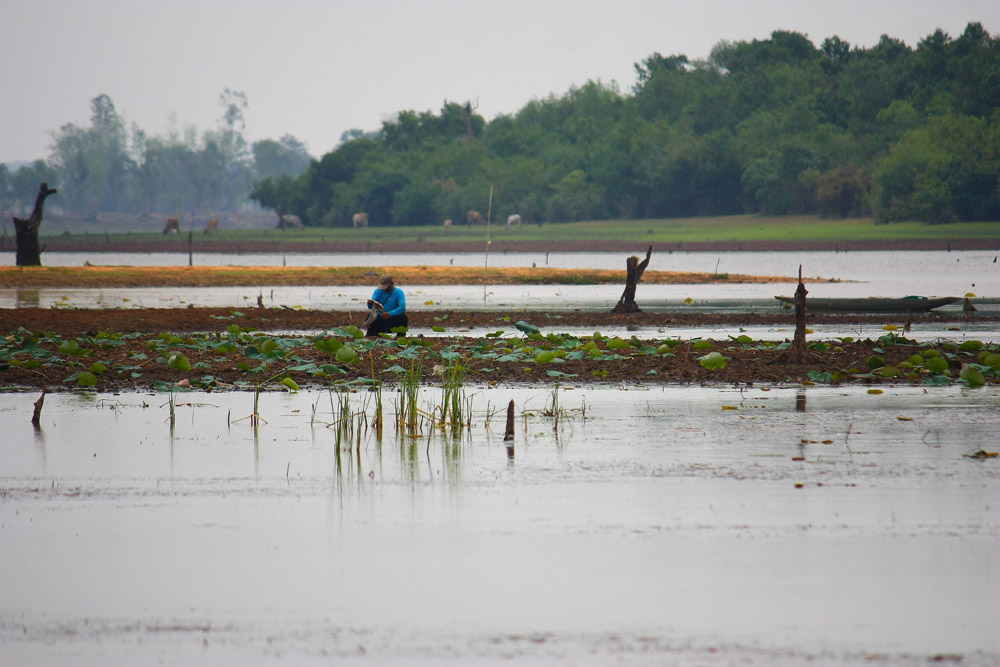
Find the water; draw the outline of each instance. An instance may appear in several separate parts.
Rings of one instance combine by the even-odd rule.
[[[789,281],[769,284],[640,285],[635,301],[648,312],[688,309],[723,311],[777,312],[780,307],[773,296],[794,293],[799,263],[805,275],[836,282],[808,283],[812,297],[921,296],[961,296],[972,292],[982,312],[1000,311],[1000,269],[994,254],[981,251],[929,252],[705,253],[655,253],[649,269],[717,273],[787,276]],[[369,296],[370,288],[336,288],[259,286],[234,288],[134,289],[88,289],[0,290],[0,307],[32,306],[107,307],[174,307],[188,305],[239,307],[255,304],[259,294],[270,304],[335,310],[355,308]],[[486,287],[400,285],[408,292],[410,309],[522,309],[532,311],[577,309],[601,311],[610,309],[621,294],[622,286],[490,286]],[[395,267],[407,265],[482,266],[485,257],[480,254],[304,255],[266,256],[207,255],[197,264],[300,265]],[[545,266],[561,268],[607,268],[624,270],[624,256],[613,253],[491,254],[490,266]],[[164,255],[118,255],[106,258],[109,264],[187,264],[187,257]],[[46,254],[46,264],[80,266],[86,261],[97,263],[89,254]],[[946,307],[942,312],[960,312],[960,305]]]
[[[28,422],[34,395],[0,395],[0,653],[9,664],[239,664],[291,663],[610,664],[923,664],[935,656],[961,654],[962,664],[989,665],[1000,660],[995,620],[1000,612],[1000,478],[997,459],[975,460],[963,456],[980,448],[995,451],[1000,421],[1000,389],[889,387],[878,397],[850,387],[743,389],[654,386],[642,389],[564,387],[559,393],[560,425],[551,417],[552,391],[522,387],[472,388],[473,427],[456,441],[427,431],[417,440],[365,436],[358,451],[336,457],[331,430],[310,420],[332,421],[329,397],[321,392],[263,394],[262,425],[256,435],[245,418],[253,407],[250,394],[182,394],[173,432],[163,394],[49,394],[38,432]],[[502,440],[504,406],[512,398],[519,408],[513,454]],[[420,402],[430,412],[441,391],[427,389]],[[354,394],[354,410],[362,409],[365,394]]]

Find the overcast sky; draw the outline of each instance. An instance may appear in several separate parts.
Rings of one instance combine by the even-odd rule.
[[[627,92],[635,82],[634,64],[655,52],[705,59],[716,42],[764,39],[775,29],[804,32],[816,45],[834,34],[856,46],[872,46],[884,33],[913,45],[939,27],[956,38],[970,21],[980,21],[991,35],[1000,33],[1000,0],[685,0],[475,0],[0,0],[0,163],[48,157],[53,132],[65,124],[90,125],[90,100],[102,93],[110,96],[120,114],[152,135],[166,135],[173,116],[180,127],[193,124],[200,131],[214,128],[222,113],[218,96],[226,88],[247,93],[246,136],[251,141],[290,134],[306,143],[311,154],[318,157],[334,148],[345,129],[374,130],[402,109],[439,111],[444,101],[474,100],[484,118],[515,112],[531,100],[564,93],[590,79],[612,82]]]

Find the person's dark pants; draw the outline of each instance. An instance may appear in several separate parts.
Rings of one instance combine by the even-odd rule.
[[[408,318],[406,313],[386,318],[378,317],[367,330],[366,336],[376,336],[381,333],[391,333],[391,330],[396,327],[408,327]]]

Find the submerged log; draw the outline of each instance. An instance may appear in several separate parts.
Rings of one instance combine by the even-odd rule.
[[[42,221],[44,201],[49,195],[57,193],[57,189],[50,189],[45,181],[40,186],[33,212],[29,218],[23,219],[17,217],[13,218],[16,235],[16,266],[42,266],[40,257],[41,251],[38,238],[39,228]]]
[[[619,301],[611,312],[614,313],[637,313],[642,312],[635,301],[635,297],[637,285],[649,263],[653,246],[649,246],[645,259],[640,263],[638,257],[633,255],[627,259],[626,287]]]

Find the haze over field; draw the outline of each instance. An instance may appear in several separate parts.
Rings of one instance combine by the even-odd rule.
[[[226,88],[247,93],[246,136],[251,141],[291,134],[306,143],[313,157],[329,152],[347,129],[374,130],[402,109],[439,110],[443,102],[472,100],[486,119],[515,112],[532,99],[557,95],[588,80],[616,81],[625,91],[635,83],[634,65],[655,52],[705,58],[717,42],[765,39],[775,30],[799,31],[817,43],[834,34],[856,46],[872,46],[885,33],[914,45],[938,28],[955,37],[974,20],[992,34],[1000,33],[1000,5],[992,0],[889,0],[872,3],[855,0],[836,2],[771,0],[752,2],[707,1],[698,3],[649,0],[508,1],[486,4],[451,0],[348,2],[247,0],[236,4],[214,0],[177,0],[168,4],[119,0],[7,0],[0,5],[0,26],[5,27],[0,82],[7,103],[0,105],[0,163],[48,157],[51,133],[67,123],[87,125],[92,98],[103,93],[112,98],[121,114],[153,135],[193,125],[200,131],[213,128],[222,114],[218,96]]]

